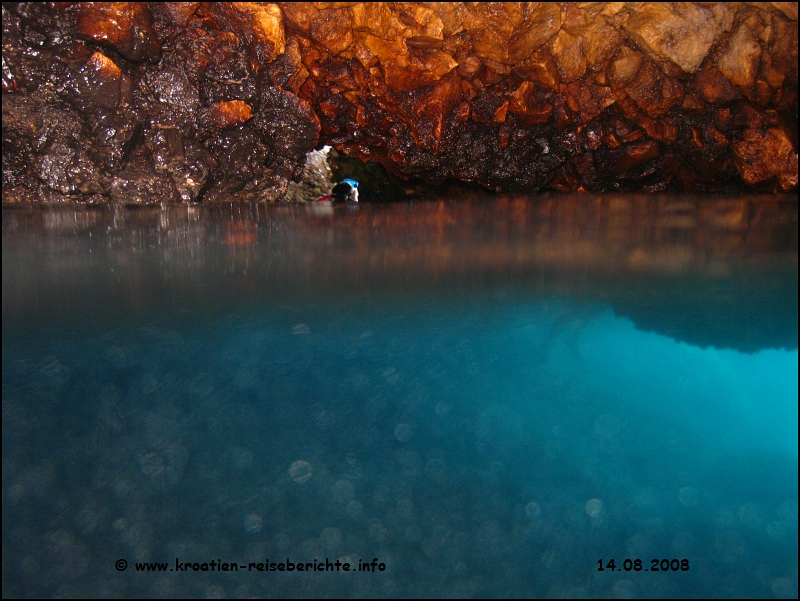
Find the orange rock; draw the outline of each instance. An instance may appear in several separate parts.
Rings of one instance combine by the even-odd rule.
[[[510,102],[507,109],[517,116],[519,122],[528,125],[533,125],[543,123],[549,120],[553,112],[553,106],[542,98],[532,83],[528,81],[524,81],[517,89],[509,95]]]
[[[712,10],[702,6],[688,3],[682,4],[680,12],[676,12],[670,3],[645,3],[637,7],[624,22],[623,26],[636,45],[662,65],[671,62],[687,73],[695,73],[705,59],[711,47],[723,31],[723,27],[717,20]]]
[[[224,129],[238,126],[248,121],[252,116],[252,109],[247,103],[238,100],[214,102],[208,110],[208,121],[214,126],[219,129]]]
[[[233,191],[242,199],[277,199],[289,179],[300,177],[297,163],[310,146],[327,142],[350,156],[383,163],[393,174],[439,182],[451,176],[501,190],[534,190],[548,184],[566,190],[644,189],[711,190],[741,185],[782,190],[796,186],[794,123],[797,112],[797,7],[786,3],[222,3],[14,3],[4,27],[4,99],[13,105],[14,147],[14,182],[27,178],[22,148],[36,164],[58,164],[59,157],[36,145],[28,122],[37,107],[56,94],[60,112],[51,123],[71,122],[60,152],[84,153],[96,192],[106,180],[124,182],[114,189],[147,188],[152,182],[183,197],[221,199]],[[72,189],[61,175],[47,194]],[[30,175],[30,189],[51,185]],[[192,180],[194,187],[186,195],[179,182]],[[41,47],[30,42],[42,36],[49,41]]]
[[[346,7],[330,7],[321,11],[311,3],[295,2],[281,3],[288,27],[309,36],[315,42],[329,52],[336,55],[349,49],[354,43],[354,37],[352,23],[352,15],[350,9]]]
[[[441,50],[417,50],[409,55],[408,64],[404,67],[400,67],[391,62],[387,62],[384,66],[385,77],[387,86],[393,90],[403,92],[412,90],[438,81],[444,76],[454,70],[458,65],[451,55]]]
[[[583,52],[586,58],[588,68],[594,70],[600,69],[601,66],[616,53],[622,42],[621,36],[610,26],[605,21],[602,17],[597,17],[589,26],[581,31],[581,37],[583,40]]]
[[[616,54],[613,61],[610,63],[608,77],[610,85],[615,88],[623,88],[634,80],[638,74],[644,61],[644,56],[635,50],[623,44]]]
[[[683,97],[683,87],[678,80],[668,77],[649,60],[645,60],[643,65],[639,68],[633,80],[624,88],[626,93],[634,100],[639,107],[651,117],[664,114],[674,106],[680,103]]]
[[[766,129],[748,129],[744,131],[741,138],[733,141],[733,147],[737,168],[745,182],[751,185],[760,184],[775,177],[782,191],[787,191],[797,186],[798,182],[798,155],[790,137],[782,127],[773,127]]]
[[[547,52],[540,50],[524,61],[520,63],[514,68],[514,72],[523,78],[539,84],[543,87],[556,92],[559,88],[561,83],[558,69],[552,57]]]
[[[702,97],[710,104],[722,105],[730,103],[740,97],[738,92],[722,73],[715,66],[707,66],[700,71],[695,81],[695,85],[699,90]]]
[[[100,106],[115,108],[119,104],[120,96],[120,88],[123,78],[127,78],[120,69],[111,59],[99,52],[95,52],[90,57],[83,70],[83,75],[90,87],[86,94],[91,95],[96,103]]]
[[[586,124],[593,120],[616,101],[614,96],[610,88],[591,84],[587,84],[583,85],[577,82],[567,86],[567,96],[572,102],[574,106],[573,111],[578,114],[577,122],[580,126]]]
[[[189,22],[200,4],[199,2],[161,2],[150,5],[151,9],[154,13],[161,13],[166,21],[181,27],[185,27]]]
[[[157,59],[160,51],[158,40],[152,25],[151,14],[143,3],[131,2],[83,2],[76,5],[78,33],[88,39],[108,45],[127,58],[136,61]]]
[[[251,2],[225,2],[210,4],[208,8],[214,14],[225,24],[241,35],[253,46],[259,47],[263,53],[263,60],[269,63],[285,51],[285,39],[283,17],[280,7],[276,4]]]
[[[453,74],[444,78],[440,82],[418,98],[415,104],[416,112],[409,124],[416,141],[422,147],[436,153],[440,151],[439,144],[442,139],[449,115],[461,98],[461,91],[458,77]]]
[[[758,41],[752,34],[746,25],[741,24],[736,30],[728,42],[727,48],[717,63],[720,72],[732,83],[749,95],[753,88],[758,70],[762,52]]]
[[[482,58],[487,58],[501,63],[514,64],[524,60],[557,33],[563,21],[560,7],[556,3],[545,2],[523,3],[473,3],[467,4],[463,27],[472,36],[475,53]]]
[[[574,36],[562,29],[552,40],[550,45],[552,55],[555,61],[559,72],[560,78],[563,83],[570,83],[578,79],[583,76],[586,70],[586,59],[583,52],[583,38]]]
[[[627,145],[622,148],[623,152],[616,162],[613,167],[614,172],[621,174],[654,158],[659,157],[659,143],[651,139]]]

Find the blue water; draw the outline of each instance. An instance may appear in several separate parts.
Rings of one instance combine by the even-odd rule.
[[[692,597],[792,597],[797,595],[797,456],[798,360],[796,343],[753,349],[762,321],[743,322],[737,307],[794,307],[794,315],[769,314],[766,322],[796,324],[797,292],[796,247],[761,247],[705,272],[698,267],[634,270],[621,276],[596,258],[612,256],[603,236],[588,235],[555,247],[561,262],[520,261],[537,233],[506,237],[505,216],[476,206],[470,234],[422,231],[421,242],[403,215],[425,209],[395,207],[317,215],[300,211],[200,214],[55,210],[39,219],[3,209],[3,596],[67,596]],[[688,321],[643,321],[624,299],[695,287]],[[384,567],[371,572],[246,571],[250,562],[373,562]],[[753,258],[766,256],[787,301],[753,303]],[[173,571],[179,562],[238,562],[240,572]],[[138,562],[165,562],[167,571],[136,571]],[[404,235],[376,234],[375,222]],[[573,258],[595,243],[591,258]],[[725,344],[692,343],[712,337]]]

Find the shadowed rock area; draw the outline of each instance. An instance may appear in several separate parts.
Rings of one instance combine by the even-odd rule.
[[[436,185],[459,179],[501,192],[565,191],[788,192],[797,189],[797,5],[789,3],[3,3],[3,196],[5,201],[168,202],[273,201],[285,198],[290,181],[301,181],[306,153],[327,143],[347,157],[380,164],[394,177]]]

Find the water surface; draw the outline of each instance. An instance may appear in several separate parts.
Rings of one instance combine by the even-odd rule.
[[[3,594],[9,596],[202,596],[777,597],[797,596],[797,202],[793,200],[581,196],[340,207],[336,206],[3,207]],[[179,562],[216,562],[369,563],[385,567],[371,571],[173,571]]]

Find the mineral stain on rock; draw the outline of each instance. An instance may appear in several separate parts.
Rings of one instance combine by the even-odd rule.
[[[439,184],[452,180],[476,183],[496,191],[619,191],[722,192],[746,189],[783,193],[797,189],[797,7],[792,3],[30,3],[3,3],[3,195],[5,201],[164,202],[273,201],[285,198],[290,181],[301,180],[306,153],[327,143],[345,156],[382,165],[393,177]]]

